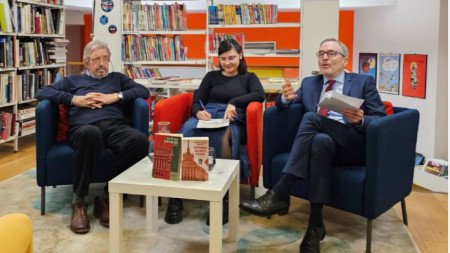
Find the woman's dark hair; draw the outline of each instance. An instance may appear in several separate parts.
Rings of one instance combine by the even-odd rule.
[[[226,39],[220,43],[218,50],[218,56],[232,49],[235,49],[238,54],[242,54],[242,60],[241,58],[239,64],[238,68],[238,72],[239,74],[243,74],[247,73],[247,65],[244,57],[242,48],[241,46],[236,40],[232,39]],[[222,69],[222,68],[220,64],[219,65],[221,71]]]

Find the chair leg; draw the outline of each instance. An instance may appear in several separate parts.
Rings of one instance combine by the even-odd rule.
[[[368,219],[367,224],[367,230],[366,247],[366,253],[370,253],[371,251],[371,246],[372,230],[372,223],[373,219]]]
[[[41,215],[45,215],[45,193],[46,195],[45,190],[45,186],[41,186]]]
[[[139,206],[142,207],[144,206],[144,196],[142,195],[140,195],[140,202]]]
[[[406,206],[405,199],[402,199],[401,201],[402,213],[403,217],[403,221],[405,225],[408,225],[408,221],[407,216]]]
[[[253,200],[255,199],[255,186],[252,185],[251,188],[251,197],[250,195],[252,201]]]

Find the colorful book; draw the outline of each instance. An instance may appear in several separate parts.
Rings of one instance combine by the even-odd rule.
[[[152,177],[176,181],[180,179],[180,170],[182,138],[182,134],[176,134],[156,133],[154,137],[154,149],[153,168]]]
[[[181,162],[182,180],[203,181],[208,181],[209,165],[208,159],[209,153],[209,137],[185,137],[182,141],[182,158]]]

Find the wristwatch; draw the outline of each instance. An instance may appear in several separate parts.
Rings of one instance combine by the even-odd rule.
[[[118,95],[119,100],[123,100],[123,93],[121,92],[119,92]]]

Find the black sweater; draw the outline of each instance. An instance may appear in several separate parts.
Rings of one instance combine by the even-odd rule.
[[[192,115],[196,115],[198,111],[203,110],[199,102],[201,99],[204,105],[208,103],[231,104],[238,108],[245,110],[249,103],[254,101],[263,102],[265,95],[264,90],[257,76],[253,73],[249,72],[244,74],[240,74],[231,77],[225,76],[220,71],[214,71],[208,72],[202,81],[193,101],[192,110]]]
[[[40,88],[36,94],[36,98],[40,100],[48,99],[55,103],[64,104],[70,107],[69,112],[69,126],[88,124],[107,119],[124,119],[123,104],[140,97],[145,99],[149,97],[149,93],[148,89],[122,74],[117,72],[113,72],[101,79],[93,78],[85,74],[71,75],[44,87]],[[71,105],[72,100],[75,95],[85,95],[91,92],[97,92],[107,94],[122,92],[123,96],[123,100],[109,105],[105,105],[101,108],[97,109],[79,107]]]

